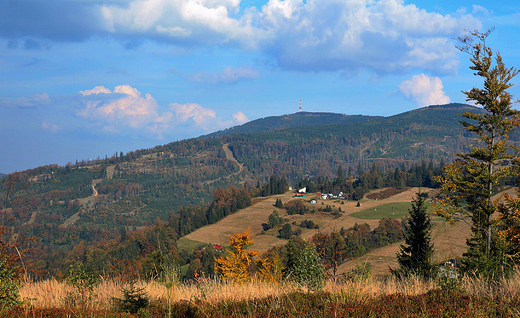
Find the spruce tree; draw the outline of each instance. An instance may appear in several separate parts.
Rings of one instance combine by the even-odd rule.
[[[431,230],[432,226],[430,217],[425,204],[425,201],[420,192],[417,192],[415,201],[412,201],[412,207],[409,211],[409,216],[404,219],[403,224],[403,231],[405,243],[401,245],[397,257],[399,265],[399,269],[391,269],[391,273],[399,277],[404,277],[413,274],[425,278],[433,277],[435,273],[435,268],[432,262],[434,247],[431,241]]]
[[[477,134],[475,145],[469,145],[469,152],[456,154],[458,158],[452,164],[445,166],[445,176],[437,180],[440,184],[440,192],[436,207],[436,212],[451,222],[461,219],[471,226],[472,236],[467,240],[468,250],[463,259],[463,268],[466,272],[491,276],[495,275],[498,269],[496,260],[501,254],[492,230],[493,222],[492,215],[497,211],[498,202],[491,199],[497,192],[497,187],[504,178],[518,173],[518,159],[514,157],[517,148],[509,142],[509,135],[519,124],[520,112],[512,109],[513,103],[512,95],[506,90],[513,86],[511,79],[519,73],[515,68],[506,68],[499,53],[494,54],[490,47],[486,46],[486,39],[493,29],[483,33],[474,31],[459,39],[462,44],[458,49],[471,55],[471,70],[484,79],[484,89],[474,88],[463,93],[467,96],[467,100],[482,107],[483,111],[479,113],[465,112],[462,116],[467,119],[460,122],[467,131]],[[498,163],[514,160],[515,164],[497,167]]]

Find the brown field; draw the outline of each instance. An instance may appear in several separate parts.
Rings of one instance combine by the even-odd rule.
[[[316,209],[330,205],[335,209],[341,208],[343,213],[339,218],[327,213],[319,213],[300,215],[288,215],[284,209],[280,209],[273,207],[276,199],[280,198],[284,204],[292,200],[303,200],[308,201],[317,195],[309,194],[304,198],[294,198],[290,192],[265,198],[254,198],[252,206],[237,212],[216,223],[199,229],[180,239],[180,245],[184,240],[223,245],[228,245],[229,237],[235,233],[241,232],[250,227],[255,243],[250,247],[263,253],[273,246],[285,244],[287,241],[276,237],[280,227],[263,232],[261,224],[267,222],[268,216],[275,210],[289,223],[295,222],[294,229],[305,219],[311,220],[320,226],[319,231],[328,233],[342,228],[349,228],[358,223],[368,223],[373,230],[378,224],[379,220],[363,220],[349,215],[362,209],[376,208],[384,204],[399,202],[411,202],[419,188],[408,188],[401,192],[386,188],[372,191],[366,196],[373,197],[387,197],[383,199],[372,200],[368,199],[361,200],[362,207],[356,207],[356,201],[346,201],[342,205],[339,200],[323,200],[319,199],[317,204],[304,203],[310,208]],[[459,256],[466,250],[465,240],[469,235],[469,227],[461,221],[453,227],[440,218],[433,217],[434,228],[432,232],[432,239],[435,245],[434,261],[438,262]],[[341,272],[347,271],[356,265],[367,261],[371,263],[374,274],[388,274],[388,267],[397,267],[396,256],[400,243],[396,244],[373,250],[356,260],[343,264],[340,268]],[[302,238],[308,238],[316,234],[318,230],[302,229]],[[421,188],[421,192],[428,192],[431,198],[435,190],[431,189]]]

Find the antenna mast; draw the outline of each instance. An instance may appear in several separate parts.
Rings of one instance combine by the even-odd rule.
[[[301,99],[300,97],[300,101],[299,112],[302,112]]]

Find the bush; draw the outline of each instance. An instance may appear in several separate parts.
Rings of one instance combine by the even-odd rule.
[[[123,294],[123,298],[113,298],[114,304],[117,311],[127,312],[132,313],[137,313],[140,309],[145,308],[149,305],[149,300],[144,291],[143,292],[144,288],[137,288],[135,285],[135,281],[131,281],[128,289],[122,287],[121,291]]]
[[[314,244],[311,242],[305,242],[303,248],[297,248],[295,244],[291,241],[286,246],[288,254],[288,261],[286,270],[284,272],[284,277],[289,280],[297,283],[312,290],[319,290],[324,286],[325,280],[325,276],[323,266],[322,267],[320,257],[317,253]]]
[[[65,300],[67,306],[71,307],[78,305],[85,307],[96,296],[94,292],[94,288],[100,283],[99,277],[87,269],[87,270],[82,267],[76,268],[72,264],[71,266],[66,280],[68,284],[76,288],[76,293],[68,293]]]
[[[288,239],[292,237],[293,235],[293,233],[291,225],[288,223],[286,223],[279,232],[279,237],[284,239]]]
[[[19,295],[18,290],[18,286],[16,282],[15,276],[16,274],[14,268],[8,265],[7,255],[2,255],[0,258],[0,309],[9,308],[15,305],[19,305],[21,301],[18,301]]]
[[[284,220],[283,217],[279,216],[278,212],[277,211],[273,211],[273,213],[269,215],[268,219],[267,228],[268,229],[274,228],[279,225],[283,223]]]

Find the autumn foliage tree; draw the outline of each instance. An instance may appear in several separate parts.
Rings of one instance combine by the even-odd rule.
[[[498,234],[499,245],[503,247],[503,256],[504,260],[503,264],[509,268],[507,269],[517,269],[520,264],[520,199],[512,197],[504,193],[504,201],[499,204],[499,211],[501,214],[497,221],[498,225],[498,229],[497,236]],[[517,188],[517,196],[520,198],[520,190]]]
[[[333,232],[329,234],[318,233],[312,237],[312,242],[315,244],[317,253],[321,258],[325,271],[328,277],[336,281],[337,277],[337,272],[340,265],[348,259],[347,248],[344,237],[339,232]]]
[[[232,235],[229,241],[231,248],[226,250],[228,254],[225,258],[221,257],[215,260],[215,271],[222,276],[232,279],[237,282],[244,282],[250,278],[250,267],[253,257],[260,253],[256,251],[247,251],[246,248],[255,242],[251,239],[251,231],[249,227],[245,232]]]
[[[21,244],[27,241],[26,239],[12,243],[7,237],[6,227],[0,225],[0,310],[4,307],[8,307],[19,304],[18,295],[18,284],[26,271],[25,266],[23,262],[23,258],[28,249],[22,249]]]
[[[494,241],[492,228],[493,224],[492,216],[497,210],[499,203],[491,198],[497,193],[497,185],[506,177],[518,173],[518,159],[515,154],[518,149],[509,142],[509,135],[519,124],[520,112],[512,108],[513,102],[512,95],[507,91],[513,84],[510,80],[519,73],[515,68],[506,68],[499,53],[494,53],[486,43],[487,36],[494,30],[491,29],[484,33],[474,31],[459,39],[461,43],[460,50],[471,55],[471,70],[484,80],[484,89],[476,88],[463,92],[469,101],[482,107],[486,112],[482,113],[465,112],[461,115],[466,119],[461,121],[462,126],[469,132],[476,134],[477,143],[469,146],[470,150],[466,153],[455,154],[458,158],[445,168],[445,176],[438,179],[440,186],[440,194],[436,206],[436,213],[444,217],[451,223],[463,218],[472,228],[472,236],[467,240],[468,250],[463,260],[465,271],[492,275],[496,268],[494,264],[496,256],[500,254]],[[499,163],[511,161],[515,163],[498,167]]]

